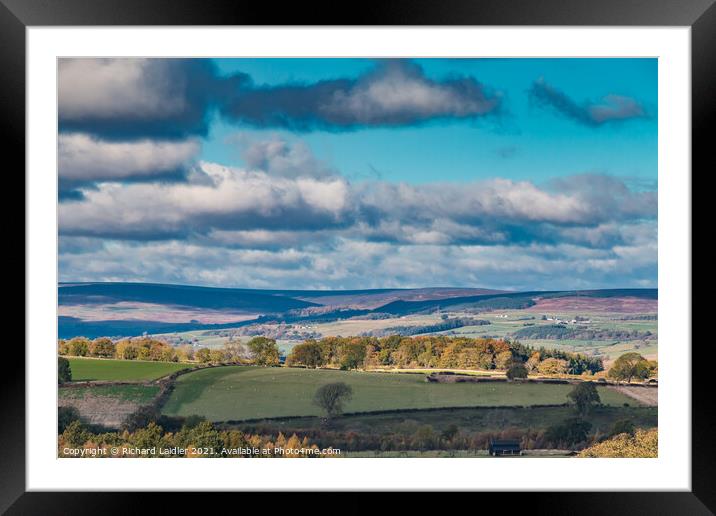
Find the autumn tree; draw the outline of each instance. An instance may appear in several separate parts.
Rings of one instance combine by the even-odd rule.
[[[649,377],[652,367],[649,362],[641,354],[634,352],[629,352],[619,357],[614,363],[608,372],[608,376],[618,381],[626,381],[628,384],[633,378],[646,379]]]
[[[87,356],[89,352],[90,341],[85,337],[75,337],[68,341],[68,354],[74,356]]]
[[[279,350],[275,340],[264,337],[253,337],[247,344],[248,347],[251,353],[255,364],[265,366],[279,365]]]
[[[633,435],[626,433],[621,433],[607,440],[587,448],[580,453],[578,457],[603,457],[626,458],[654,458],[658,457],[658,430],[656,428],[649,430],[636,430]]]
[[[287,359],[287,364],[292,365],[302,365],[313,368],[320,367],[323,363],[323,357],[320,346],[316,341],[311,339],[295,346],[292,350]]]
[[[541,374],[550,375],[557,375],[566,373],[567,363],[565,360],[554,358],[548,358],[539,363],[537,369]]]
[[[353,391],[351,387],[343,382],[327,383],[318,388],[314,396],[313,403],[324,410],[328,418],[331,418],[341,414],[345,403],[352,399]]]
[[[107,337],[101,337],[93,340],[89,345],[89,355],[94,357],[107,358],[111,358],[115,356],[115,345],[111,339]]]
[[[203,363],[209,363],[211,360],[211,352],[208,348],[204,347],[197,350],[195,354],[195,358],[198,362]]]

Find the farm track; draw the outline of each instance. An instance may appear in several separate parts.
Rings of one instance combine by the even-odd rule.
[[[647,388],[639,386],[611,386],[608,387],[634,399],[647,406],[658,406],[658,388]]]

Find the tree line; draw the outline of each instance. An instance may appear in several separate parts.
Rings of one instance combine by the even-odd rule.
[[[593,374],[604,369],[601,358],[555,350],[535,349],[515,341],[489,338],[473,338],[438,335],[413,337],[394,335],[382,338],[365,336],[353,337],[326,337],[320,340],[310,339],[294,347],[286,360],[287,366],[322,367],[331,367],[349,370],[385,367],[410,368],[426,368],[506,370],[516,363],[522,363],[529,372],[539,372],[545,374],[581,374],[588,372]]]
[[[107,337],[100,337],[93,340],[80,336],[67,340],[62,339],[58,341],[58,353],[62,356],[109,358],[124,360],[139,360],[175,362],[222,363],[251,363],[259,365],[278,365],[280,354],[275,340],[257,336],[244,344],[239,341],[231,340],[222,347],[213,349],[205,347],[194,349],[191,345],[173,346],[161,340],[149,337],[127,338],[115,341]]]

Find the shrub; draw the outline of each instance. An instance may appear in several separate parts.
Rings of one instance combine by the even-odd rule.
[[[61,357],[58,357],[58,383],[61,384],[73,381],[72,380],[72,373],[69,361],[65,358]]]
[[[528,377],[528,372],[527,368],[524,364],[520,363],[515,363],[507,370],[506,375],[509,380],[518,379],[523,379]]]

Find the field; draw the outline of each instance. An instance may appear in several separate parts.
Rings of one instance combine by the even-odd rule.
[[[332,422],[332,430],[339,432],[355,432],[361,434],[412,434],[423,425],[429,425],[439,434],[453,424],[465,433],[482,432],[499,432],[508,428],[536,429],[544,429],[574,416],[574,408],[567,407],[496,408],[477,407],[386,413],[346,415]],[[633,401],[630,407],[618,406],[596,407],[584,418],[592,424],[593,432],[607,433],[616,420],[631,419],[637,427],[656,427],[658,408],[637,406]],[[278,420],[253,422],[237,425],[241,428],[249,431],[260,430],[266,427],[279,428],[285,433],[313,431],[320,428],[320,420],[314,417],[304,417]]]
[[[84,387],[61,388],[59,391],[59,399],[70,400],[77,400],[89,396],[111,398],[143,404],[149,403],[159,392],[159,386],[155,385],[103,385]]]
[[[194,414],[202,415],[213,421],[240,420],[262,418],[321,415],[320,409],[311,403],[316,388],[325,383],[341,381],[350,385],[354,392],[353,399],[345,405],[345,412],[362,412],[386,410],[476,406],[522,406],[565,403],[567,393],[573,388],[569,385],[523,384],[501,383],[473,383],[441,384],[424,382],[424,375],[353,372],[280,368],[224,367],[199,371],[178,377],[174,391],[164,408],[165,414],[186,416]],[[636,401],[612,389],[600,388],[602,403],[615,406],[626,404],[637,405]]]
[[[118,428],[127,416],[135,411],[141,406],[150,403],[159,392],[159,387],[155,385],[102,385],[100,386],[78,387],[67,387],[59,389],[58,404],[61,407],[71,406],[77,409],[83,420],[91,424],[112,428]]]
[[[69,358],[73,381],[144,381],[153,380],[170,374],[179,370],[185,369],[192,366],[186,364],[169,362],[131,361],[125,360]]]

